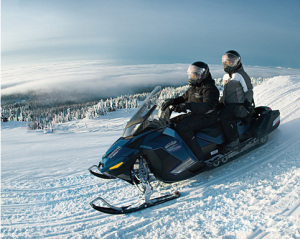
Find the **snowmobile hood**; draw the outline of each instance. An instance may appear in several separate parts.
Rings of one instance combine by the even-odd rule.
[[[121,137],[113,144],[103,156],[101,161],[103,168],[102,166],[101,172],[107,172],[111,170],[119,168],[123,164],[125,163],[127,159],[131,157],[133,155],[139,152],[138,149],[135,149],[127,146],[134,140],[132,139],[125,139]]]
[[[113,144],[103,156],[102,159],[102,164],[103,162],[104,164],[103,160],[113,159],[114,158],[119,157],[119,155],[122,155],[124,158],[124,153],[126,157],[126,152],[130,150],[125,146],[127,145],[133,140],[129,139],[120,138]],[[125,149],[127,150],[124,150]]]
[[[117,154],[119,152],[117,152],[118,150],[117,149],[125,145],[130,141],[132,140],[128,139],[125,139],[121,137],[121,138],[118,139],[107,151],[103,156],[102,158],[108,158],[112,156]]]

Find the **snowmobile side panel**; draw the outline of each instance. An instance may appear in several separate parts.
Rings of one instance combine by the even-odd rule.
[[[170,128],[166,128],[163,132],[156,132],[155,136],[154,134],[147,136],[140,148],[156,150],[161,149],[162,149],[181,161],[185,161],[187,158],[191,157],[195,158],[195,157],[192,152],[181,138],[177,133],[176,131]]]
[[[243,121],[238,121],[237,123],[237,127],[239,134],[240,135],[241,135],[247,132],[247,130],[248,132],[252,124],[250,123],[244,124]]]
[[[222,129],[221,128],[220,123],[217,123],[208,128],[202,129],[196,134],[197,138],[202,139],[206,141],[212,142],[217,144],[221,144],[224,143],[225,140],[222,133]]]
[[[199,131],[196,135],[198,139],[200,139],[214,143],[219,145],[225,143],[225,139],[221,128],[220,123],[218,123],[208,128],[203,129]],[[244,125],[242,121],[238,121],[237,124],[238,131],[240,135],[248,131],[251,125],[251,123],[245,124]],[[205,146],[208,144],[202,144],[199,142],[201,146]]]
[[[163,132],[163,134],[168,135],[172,137],[176,137],[176,131],[172,129],[167,127]]]
[[[221,144],[225,142],[225,140],[223,134],[219,134],[218,136],[214,137],[209,135],[202,132],[200,132],[196,134],[197,138],[203,139],[203,140],[211,142],[218,144]]]

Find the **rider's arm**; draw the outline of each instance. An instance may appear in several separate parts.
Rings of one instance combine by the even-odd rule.
[[[208,114],[215,110],[217,107],[219,100],[219,91],[215,86],[207,85],[209,86],[205,86],[203,90],[203,102],[196,103],[192,102],[190,104],[190,108],[193,113],[197,113]]]
[[[186,102],[188,99],[188,91],[186,91],[183,95],[176,98],[174,98],[174,103],[172,104],[176,105]]]
[[[239,81],[243,89],[245,96],[246,100],[251,103],[253,99],[253,88],[250,77],[245,73],[244,72],[244,77],[242,72],[237,72],[235,75],[236,80]]]

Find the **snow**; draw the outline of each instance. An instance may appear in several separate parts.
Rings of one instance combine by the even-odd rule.
[[[244,155],[232,162],[183,182],[166,186],[170,189],[178,189],[182,194],[180,198],[130,215],[106,215],[92,209],[88,203],[100,195],[112,203],[117,203],[123,200],[128,201],[136,195],[134,187],[120,180],[105,180],[96,178],[89,174],[87,169],[98,162],[110,145],[121,136],[124,127],[134,110],[114,112],[96,119],[86,119],[57,125],[54,132],[45,134],[41,131],[28,131],[24,123],[16,122],[1,123],[1,151],[2,170],[1,179],[1,237],[7,238],[183,238],[300,238],[300,169],[300,140],[298,131],[300,127],[300,75],[274,77],[254,88],[256,105],[266,105],[281,111],[281,126],[269,136],[269,142],[255,150]]]

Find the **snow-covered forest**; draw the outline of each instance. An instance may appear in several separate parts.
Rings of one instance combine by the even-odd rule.
[[[1,108],[2,121],[23,121],[28,122],[28,129],[42,129],[46,131],[53,131],[56,124],[81,119],[87,118],[89,119],[98,117],[112,111],[119,109],[124,109],[137,108],[140,101],[144,100],[148,93],[139,93],[137,94],[127,95],[106,99],[102,99],[97,102],[90,102],[78,104],[66,104],[57,106],[53,105],[41,106],[39,102],[28,100],[29,101],[24,100],[17,103],[3,104]],[[168,87],[164,88],[162,96],[164,99],[176,97],[178,96],[187,90],[188,86],[183,86],[181,87]],[[253,86],[258,85],[266,79],[264,78],[252,78]],[[219,89],[222,90],[222,82],[220,77],[215,80]]]

